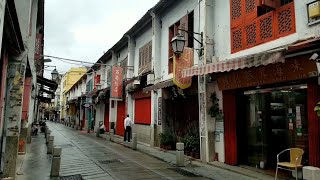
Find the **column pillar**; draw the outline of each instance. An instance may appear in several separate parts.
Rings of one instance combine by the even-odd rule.
[[[211,97],[208,93],[207,95],[206,75],[199,75],[198,78],[198,83],[199,105],[199,120],[200,142],[200,155],[201,161],[206,162],[213,161],[214,156],[215,152],[214,135],[214,124],[213,126],[214,121],[208,117],[207,106],[207,97]],[[212,28],[213,24],[212,18],[214,14],[213,7],[208,5],[213,4],[213,0],[207,0],[200,2],[199,7],[204,10],[196,13],[204,13],[199,16],[203,17],[199,23],[200,28],[199,29],[200,32],[203,32],[203,53],[204,54],[200,55],[198,64],[203,65],[211,61],[214,54],[214,48],[213,37],[214,33]],[[200,37],[195,37],[198,38],[200,41]]]
[[[155,81],[155,85],[161,78],[161,20],[159,16],[153,12],[149,13],[152,17],[152,66],[154,71]],[[151,94],[151,126],[150,124],[151,132],[150,145],[151,147],[156,145],[157,130],[158,107],[158,95],[157,91],[152,91]]]
[[[5,124],[4,127],[5,131],[4,144],[4,162],[3,177],[15,177],[16,171],[16,161],[18,153],[19,136],[21,123],[22,107],[23,99],[22,99],[24,91],[24,80],[26,68],[26,63],[27,59],[26,52],[22,52],[19,57],[13,58],[9,58],[8,72],[7,76],[6,103],[4,115]]]

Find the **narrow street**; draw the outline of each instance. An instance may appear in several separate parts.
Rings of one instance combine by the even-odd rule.
[[[101,179],[105,180],[112,179],[206,179],[201,177],[197,177],[193,174],[183,172],[179,174],[180,173],[175,172],[176,168],[162,161],[149,156],[137,151],[135,151],[117,144],[108,142],[104,140],[85,133],[80,132],[62,125],[61,124],[49,123],[49,127],[52,131],[52,135],[55,137],[54,144],[57,146],[62,147],[62,160],[61,164],[60,177],[66,177],[76,175],[80,175],[85,179],[96,180]],[[44,136],[41,134],[37,136]]]

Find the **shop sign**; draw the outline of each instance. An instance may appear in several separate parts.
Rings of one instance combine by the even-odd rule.
[[[39,33],[37,34],[36,34],[35,49],[35,60],[39,60],[41,59],[42,51],[42,39],[43,35]]]
[[[307,79],[311,77],[316,77],[318,73],[317,74],[317,70],[316,63],[308,60],[310,56],[303,56],[292,58],[286,59],[286,63],[278,63],[265,66],[261,66],[254,68],[243,69],[241,70],[224,73],[218,76],[217,80],[218,84],[220,90],[226,90],[263,85],[276,83],[297,80],[303,79]]]
[[[123,69],[122,67],[118,67],[114,66],[113,68],[112,66],[112,75],[111,92],[111,98],[120,99],[122,99],[123,92],[123,84],[122,80],[123,74]]]
[[[182,77],[182,70],[185,69],[192,67],[194,54],[193,48],[189,48],[185,47],[183,53],[178,56],[174,55],[173,66],[173,81],[175,85],[182,89],[185,89],[191,86],[192,81],[192,77],[185,77],[187,78]]]
[[[158,123],[157,123],[159,126],[162,125],[162,97],[159,97],[158,100]]]

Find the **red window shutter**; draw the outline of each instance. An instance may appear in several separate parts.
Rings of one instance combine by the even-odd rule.
[[[149,98],[135,99],[135,113],[134,122],[138,124],[143,124],[150,125],[151,123],[151,97],[147,97]]]
[[[179,29],[182,29],[188,31],[188,15],[184,16],[181,20],[180,18],[180,25]],[[186,41],[185,43],[185,47],[188,47],[188,38],[189,40],[188,35],[188,33],[184,31],[181,31],[181,35],[182,35],[184,36]]]

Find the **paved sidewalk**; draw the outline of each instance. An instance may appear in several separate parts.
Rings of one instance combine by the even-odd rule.
[[[204,177],[220,180],[229,179],[249,179],[247,180],[253,179],[270,180],[274,179],[274,176],[262,173],[241,167],[237,166],[232,166],[219,162],[212,162],[207,164],[203,163],[199,160],[197,160],[191,157],[185,156],[185,167],[181,168],[192,173],[198,174]],[[175,151],[165,151],[157,147],[151,147],[143,143],[138,143],[137,150],[157,158],[174,165],[176,164],[176,158]],[[129,146],[123,142],[123,138],[119,136],[114,136],[115,143],[121,144],[125,146]],[[109,140],[109,134],[100,135],[103,139]],[[90,134],[91,136],[95,136],[95,134]],[[280,179],[282,178],[277,178]]]
[[[32,137],[32,142],[31,144],[27,144],[26,153],[25,155],[19,155],[17,159],[17,169],[16,180],[48,180],[48,179],[52,180],[56,180],[58,178],[50,178],[51,162],[52,155],[48,155],[47,152],[47,148],[45,142],[46,141],[43,133],[38,133],[38,135]]]

